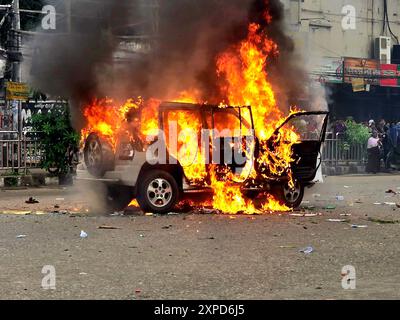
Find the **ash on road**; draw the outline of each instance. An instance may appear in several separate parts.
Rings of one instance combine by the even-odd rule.
[[[280,215],[244,216],[185,214],[162,216],[111,216],[107,214],[100,216],[80,213],[86,204],[87,196],[81,188],[63,189],[40,189],[0,192],[0,262],[0,299],[7,299],[341,299],[400,298],[400,248],[400,210],[395,204],[400,204],[400,195],[386,193],[387,190],[400,191],[400,182],[397,176],[352,176],[327,178],[325,183],[308,190],[304,205],[306,209],[295,214],[306,213],[317,216],[302,217],[285,214]],[[356,268],[356,290],[343,290],[341,271],[346,264]],[[56,271],[56,290],[44,290],[41,285],[44,276],[41,272],[44,265],[53,265]],[[307,255],[298,251],[311,245],[315,251]],[[31,196],[41,203],[31,205],[24,203]],[[86,239],[80,238],[81,229],[89,235]],[[352,224],[368,226],[354,230]],[[102,225],[119,229],[98,229]],[[62,215],[63,210],[70,212]]]

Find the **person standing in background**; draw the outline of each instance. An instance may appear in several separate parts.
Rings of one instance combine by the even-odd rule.
[[[368,153],[368,161],[366,169],[366,172],[375,174],[379,172],[380,170],[380,158],[381,160],[380,154],[381,142],[377,131],[373,131],[371,137],[369,138],[367,147]]]

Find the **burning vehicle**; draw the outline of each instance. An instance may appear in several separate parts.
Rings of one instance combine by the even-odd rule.
[[[288,115],[280,105],[285,104],[278,97],[290,77],[278,84],[272,84],[268,70],[280,54],[279,45],[270,38],[267,31],[273,20],[269,7],[269,1],[255,1],[255,15],[237,42],[233,42],[214,53],[207,70],[208,87],[201,86],[198,82],[182,81],[179,86],[164,81],[160,87],[168,87],[168,93],[161,93],[163,99],[156,99],[157,91],[151,91],[145,100],[141,97],[130,99],[125,102],[94,98],[80,107],[87,124],[82,130],[83,163],[78,178],[104,183],[107,188],[106,202],[111,210],[123,210],[134,198],[145,212],[165,213],[171,211],[183,195],[208,191],[212,193],[212,200],[208,205],[221,212],[234,214],[241,213],[251,214],[276,211],[288,211],[300,205],[304,195],[304,188],[311,184],[320,165],[318,159],[321,146],[325,138],[328,112],[304,112],[294,106]],[[180,80],[178,71],[173,79]]]
[[[97,122],[98,128],[84,134],[84,171],[80,171],[80,178],[105,183],[108,191],[107,200],[109,208],[113,210],[123,210],[135,198],[144,212],[167,213],[174,208],[183,194],[206,192],[213,192],[213,206],[225,212],[239,213],[237,212],[255,213],[260,211],[253,204],[252,200],[258,197],[265,198],[264,210],[272,210],[285,211],[299,206],[302,201],[305,187],[311,185],[320,164],[317,160],[321,145],[324,140],[327,123],[327,112],[294,112],[275,128],[271,136],[263,141],[256,133],[253,112],[250,106],[239,107],[203,105],[177,102],[152,102],[148,105],[141,100],[137,103],[130,101],[120,108],[108,108],[125,118],[119,130],[120,134],[107,137],[106,123]],[[146,121],[146,113],[153,115]]]

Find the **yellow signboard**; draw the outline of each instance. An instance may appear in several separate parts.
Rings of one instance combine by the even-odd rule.
[[[23,83],[9,82],[7,82],[6,89],[6,94],[7,100],[16,100],[25,101],[29,99],[29,94],[30,90],[27,84]]]
[[[352,79],[353,92],[360,92],[365,91],[365,83],[364,79],[356,78],[354,79]]]

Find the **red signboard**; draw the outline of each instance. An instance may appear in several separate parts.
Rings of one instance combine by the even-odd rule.
[[[398,87],[400,83],[399,79],[400,75],[400,65],[388,64],[381,64],[380,68],[381,70],[381,76],[380,85],[386,87]]]

